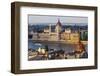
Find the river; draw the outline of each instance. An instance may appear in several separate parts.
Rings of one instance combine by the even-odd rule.
[[[40,47],[45,48],[43,47],[48,46],[49,51],[50,49],[63,50],[67,52],[71,52],[75,49],[76,45],[74,44],[68,44],[55,42],[50,42],[46,41],[42,42],[35,42],[32,40],[28,40],[28,49],[30,49],[30,48],[35,50],[39,48]],[[87,45],[86,43],[85,48],[86,52],[88,50]]]

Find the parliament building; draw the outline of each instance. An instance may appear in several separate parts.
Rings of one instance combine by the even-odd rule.
[[[62,32],[62,25],[59,19],[58,18],[58,22],[56,23],[54,31],[50,31],[52,30],[51,26],[53,26],[51,24],[47,25],[50,26],[48,28],[44,28],[43,32],[40,33],[31,31],[30,34],[32,34],[32,40],[36,40],[47,41],[57,41],[69,43],[75,43],[79,42],[80,38],[80,35],[79,30],[77,30],[73,32],[71,29],[72,28],[65,28],[64,32],[63,30]]]

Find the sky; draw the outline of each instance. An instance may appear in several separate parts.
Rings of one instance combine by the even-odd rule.
[[[73,16],[54,16],[46,15],[48,16],[44,15],[28,15],[28,23],[31,24],[45,23],[57,23],[58,19],[59,19],[61,23],[88,23],[88,17],[81,17],[75,16],[77,17]]]

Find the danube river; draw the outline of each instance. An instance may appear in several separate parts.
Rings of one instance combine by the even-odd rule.
[[[30,48],[35,50],[39,48],[39,47],[44,48],[46,47],[44,46],[48,46],[49,51],[51,49],[59,50],[63,50],[67,52],[71,52],[75,50],[76,45],[74,44],[69,44],[57,42],[53,42],[43,41],[38,41],[28,40],[28,46],[29,50]],[[85,50],[87,51],[87,43],[85,46]]]

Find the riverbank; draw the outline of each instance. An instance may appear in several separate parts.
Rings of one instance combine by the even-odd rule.
[[[40,43],[46,43],[59,44],[76,44],[78,43],[74,42],[68,41],[70,42],[65,41],[61,40],[63,41],[56,41],[44,40],[34,40],[30,39],[28,39],[33,41],[31,42]],[[82,44],[87,45],[88,43],[88,41],[81,41]]]

